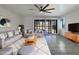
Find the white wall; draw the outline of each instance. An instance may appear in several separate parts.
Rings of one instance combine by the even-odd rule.
[[[25,29],[25,30],[30,29],[32,30],[33,28],[33,24],[34,18],[31,16],[27,16],[23,18],[22,24],[24,25]]]
[[[20,21],[20,17],[13,13],[1,7],[0,8],[0,17],[5,17],[9,19],[10,19],[11,23],[11,27],[9,28],[0,28],[0,31],[4,31],[11,30],[17,28],[18,24],[19,26]]]
[[[68,31],[68,24],[71,23],[79,23],[79,8],[75,10],[65,15],[64,14],[65,20],[65,26],[64,31],[62,31],[64,29],[61,29],[61,30],[62,33],[59,34],[64,35],[64,32]],[[63,18],[63,17],[62,16],[62,18]]]

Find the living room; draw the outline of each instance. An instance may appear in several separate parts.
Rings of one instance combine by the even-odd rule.
[[[8,44],[8,45],[6,44],[9,43],[14,40],[15,42],[17,39],[15,38],[21,38],[21,35],[19,35],[17,30],[19,29],[19,25],[23,25],[24,26],[23,31],[21,34],[24,33],[23,35],[25,38],[22,37],[22,39],[25,39],[28,31],[29,32],[31,33],[28,35],[32,34],[31,36],[34,34],[34,35],[39,36],[39,40],[40,36],[41,36],[42,41],[47,41],[42,43],[46,44],[42,47],[42,48],[40,48],[39,47],[41,47],[39,46],[44,44],[38,43],[40,44],[36,45],[38,48],[40,49],[39,50],[39,52],[36,47],[33,49],[36,49],[36,50],[33,51],[29,49],[32,49],[35,45],[34,45],[31,47],[27,47],[27,50],[26,47],[20,48],[19,52],[17,52],[21,55],[28,55],[32,54],[32,55],[36,54],[34,55],[44,55],[42,54],[47,55],[77,55],[79,54],[78,51],[79,51],[78,48],[79,44],[77,43],[76,42],[79,42],[79,40],[75,40],[78,38],[70,38],[75,36],[67,37],[69,36],[68,34],[70,33],[66,34],[66,32],[70,32],[75,33],[71,31],[73,30],[69,30],[69,24],[79,23],[78,17],[79,13],[79,5],[77,4],[0,4],[0,12],[1,20],[3,19],[7,19],[11,21],[8,21],[9,25],[9,27],[6,23],[7,26],[5,26],[5,23],[3,27],[3,22],[1,23],[0,28],[0,33],[5,32],[6,32],[10,31],[9,35],[6,37],[9,37],[10,35],[10,37],[14,35],[15,34],[11,34],[11,31],[17,35],[19,36],[14,38],[16,39],[16,40],[12,39],[13,40],[7,41],[8,42],[3,44],[1,40],[1,42],[2,46],[0,47],[4,48],[5,46],[6,45],[6,46],[11,45],[12,44]],[[12,54],[12,52],[9,54],[8,52],[4,52],[5,49],[1,49],[1,52],[2,50],[1,54],[4,55],[8,53],[9,55]],[[19,47],[17,42],[15,45],[9,46],[12,47],[14,46]],[[16,50],[18,49],[14,48],[15,51],[14,52],[18,51]],[[30,37],[36,39],[36,37],[34,36],[33,37]],[[31,52],[26,52],[28,51],[29,51],[29,50],[33,52],[31,53]],[[41,31],[44,34],[40,34]],[[36,43],[38,40],[37,39],[37,41],[35,39]],[[69,39],[73,39],[73,40],[69,40]],[[40,51],[41,49],[43,52]],[[0,37],[2,35],[1,33]],[[11,48],[10,51],[12,50]],[[45,49],[46,51],[43,50]],[[72,41],[76,41],[74,42]],[[44,47],[45,46],[45,48],[43,48]],[[26,53],[24,53],[25,51]],[[13,53],[15,54],[17,53]],[[29,54],[27,53],[29,53],[31,54]],[[45,10],[42,10],[43,9]],[[6,22],[7,24],[7,21]],[[45,31],[47,32],[44,32]],[[12,43],[13,44],[13,42]]]

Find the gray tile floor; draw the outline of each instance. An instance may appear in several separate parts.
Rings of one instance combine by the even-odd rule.
[[[68,39],[63,37],[64,36],[54,35],[48,35],[50,36],[45,36],[47,42],[51,53],[53,55],[79,55],[79,43],[73,42],[69,40]]]

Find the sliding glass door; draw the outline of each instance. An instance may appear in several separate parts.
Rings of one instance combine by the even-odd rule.
[[[57,20],[34,20],[34,31],[39,30],[45,30],[49,33],[57,33]]]

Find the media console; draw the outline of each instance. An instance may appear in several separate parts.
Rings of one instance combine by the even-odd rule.
[[[67,32],[65,32],[64,35],[65,37],[73,41],[78,42],[79,42],[79,33]]]

